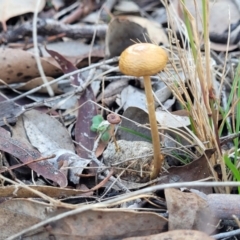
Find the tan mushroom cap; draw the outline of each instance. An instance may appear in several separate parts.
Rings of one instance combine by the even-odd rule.
[[[149,76],[157,74],[160,71],[164,69],[166,65],[168,60],[168,56],[165,50],[164,50],[160,47],[156,45],[148,43],[140,43],[132,45],[123,51],[121,55],[120,54],[119,67],[120,71],[126,75],[137,76],[135,77],[145,76]]]

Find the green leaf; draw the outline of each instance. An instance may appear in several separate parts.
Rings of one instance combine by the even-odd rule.
[[[97,115],[92,118],[92,122],[93,124],[97,124],[100,125],[102,121],[104,121],[103,117],[101,115]]]
[[[103,121],[104,121],[103,117],[101,115],[97,115],[93,117],[92,120],[92,124],[90,128],[91,131],[95,132],[99,131],[99,126],[102,122]]]
[[[101,137],[101,140],[105,142],[109,141],[110,137],[110,134],[108,132],[104,132]]]
[[[98,128],[98,125],[94,124],[92,124],[90,128],[91,131],[96,132],[97,132]]]
[[[240,175],[239,171],[236,167],[232,162],[230,158],[226,155],[223,156],[225,162],[227,166],[231,171],[234,177],[237,181],[240,181]],[[238,187],[238,191],[240,195],[240,187]]]

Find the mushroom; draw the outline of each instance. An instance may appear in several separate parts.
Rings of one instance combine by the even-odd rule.
[[[121,117],[120,119],[119,115],[112,113],[110,113],[109,115],[108,113],[107,120],[110,124],[110,129],[109,131],[111,136],[112,136],[115,146],[116,152],[120,150],[119,146],[118,146],[114,132],[115,128],[115,125],[119,124],[121,121]]]
[[[164,158],[163,154],[161,152],[159,136],[155,110],[154,98],[152,93],[152,89],[150,76],[156,74],[160,71],[164,69],[168,60],[168,56],[166,52],[160,47],[153,44],[147,43],[138,43],[131,46],[124,50],[120,56],[119,63],[119,67],[120,71],[126,75],[130,75],[132,76],[139,77],[143,76],[148,110],[151,132],[153,147],[154,154],[153,165],[153,169],[150,178],[153,179],[157,178],[161,170],[162,165]]]

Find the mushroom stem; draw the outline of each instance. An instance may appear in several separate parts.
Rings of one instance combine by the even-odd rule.
[[[115,125],[119,124],[121,121],[121,119],[117,114],[111,113],[109,115],[108,113],[107,120],[110,124],[110,128],[109,132],[114,142],[115,146],[116,153],[117,152],[121,149],[120,148],[117,143],[114,131],[115,131]]]
[[[115,151],[117,152],[121,149],[120,148],[117,143],[114,131],[115,130],[115,126],[116,125],[112,124],[110,126],[110,131],[109,131],[114,143],[115,147]]]
[[[154,156],[153,165],[153,169],[150,178],[152,179],[151,180],[156,178],[158,177],[161,170],[162,164],[164,158],[161,152],[159,136],[155,110],[155,105],[154,98],[152,93],[152,89],[150,76],[144,76],[144,83],[148,110],[151,133],[153,148]]]

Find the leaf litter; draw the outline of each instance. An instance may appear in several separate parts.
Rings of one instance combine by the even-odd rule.
[[[189,51],[186,32],[182,27],[185,11],[181,3],[176,1],[145,1],[87,1],[75,2],[39,1],[37,28],[38,44],[41,65],[49,82],[43,85],[35,59],[32,41],[33,13],[36,9],[36,2],[32,1],[17,2],[1,0],[0,5],[0,22],[2,23],[0,35],[0,94],[0,147],[1,153],[0,164],[1,168],[0,205],[0,239],[16,239],[20,237],[24,239],[49,239],[53,236],[58,239],[208,239],[221,238],[221,232],[225,233],[227,228],[238,229],[239,207],[239,195],[235,194],[238,189],[233,187],[202,187],[200,181],[214,185],[214,181],[234,180],[235,175],[221,162],[223,154],[232,155],[232,147],[237,135],[224,133],[213,145],[211,133],[204,128],[204,108],[199,108],[199,97],[202,90],[201,75],[196,76],[194,61]],[[125,48],[137,42],[150,42],[162,46],[169,53],[169,62],[164,72],[151,77],[160,140],[165,159],[162,171],[157,179],[150,180],[153,154],[147,109],[142,78],[123,75],[117,67],[118,57]],[[211,67],[216,96],[231,96],[230,89],[239,56],[237,49],[239,22],[239,4],[234,1],[219,0],[215,5],[210,0],[210,38],[213,57]],[[191,1],[186,1],[186,7],[191,15],[191,25],[196,18],[199,34],[203,32],[202,22],[199,13],[201,0],[194,7]],[[110,112],[121,117],[121,122],[113,126],[105,120]],[[221,12],[228,7],[232,17],[220,25]],[[172,188],[156,191],[151,190],[154,185],[160,189],[165,184],[179,184],[177,188]],[[49,97],[46,90],[46,84],[52,85],[55,96]],[[235,50],[225,65],[224,60],[227,49]],[[229,116],[220,116],[212,114],[219,125]],[[94,123],[93,118],[100,115],[102,121]],[[182,188],[185,182],[193,182],[186,189]],[[194,186],[194,181],[199,182],[198,186]],[[233,236],[234,232],[229,232],[229,237]],[[220,98],[219,105],[225,102]],[[192,79],[197,79],[196,84]]]

